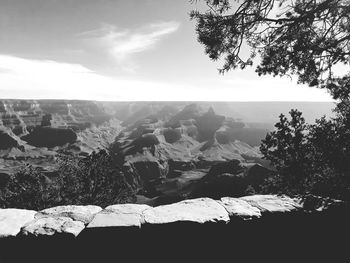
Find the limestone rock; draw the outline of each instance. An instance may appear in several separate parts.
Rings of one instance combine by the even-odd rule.
[[[107,207],[103,210],[95,215],[94,219],[90,223],[87,227],[89,228],[108,227],[141,227],[143,220],[142,216],[142,212],[150,208],[150,206],[141,204],[119,204],[117,205],[112,205]]]
[[[36,211],[31,210],[17,209],[8,208],[10,209],[0,209],[0,238],[8,237],[11,236],[15,236],[19,233],[21,228],[28,222],[33,220],[36,212]]]
[[[300,209],[302,209],[302,206],[297,202],[291,198],[286,196],[266,195],[254,195],[250,196],[247,196],[239,198],[249,203],[251,205],[258,208],[261,212],[262,213],[267,213],[265,212],[274,213],[279,213],[294,212]]]
[[[215,222],[229,222],[229,216],[227,212],[224,207],[217,202],[209,198],[197,198],[199,199],[186,200],[173,204],[161,206],[149,209],[143,212],[143,215],[146,223],[155,224],[163,224],[181,221],[194,222],[198,223]]]
[[[230,217],[239,217],[248,220],[253,218],[257,218],[261,217],[261,213],[259,209],[258,208],[253,206],[246,201],[245,201],[241,199],[228,197],[223,197],[225,198],[221,198],[221,205],[223,205],[227,211]]]
[[[41,236],[42,235],[47,236],[51,236],[55,234],[67,234],[71,235],[78,236],[79,234],[85,227],[84,223],[79,221],[75,221],[68,217],[41,217],[43,218],[38,218],[26,224],[22,229],[22,234],[27,235]]]
[[[102,210],[102,208],[98,206],[90,205],[83,206],[79,205],[69,205],[65,206],[59,206],[46,209],[39,211],[35,216],[35,218],[52,217],[68,217],[74,220],[75,221],[80,221],[86,224],[90,223],[96,214]]]

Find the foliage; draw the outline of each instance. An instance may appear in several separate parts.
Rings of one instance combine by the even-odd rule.
[[[122,172],[114,163],[113,157],[103,150],[97,153],[93,153],[88,157],[80,160],[70,156],[63,156],[59,162],[60,180],[61,189],[60,193],[63,203],[88,204],[93,204],[103,206],[119,203],[133,202],[135,197],[132,190],[126,181]]]
[[[10,178],[6,186],[0,190],[0,207],[12,207],[38,210],[59,205],[94,205],[105,206],[120,203],[135,202],[135,197],[134,193],[128,184],[119,168],[114,163],[114,159],[104,150],[97,153],[93,153],[89,156],[82,159],[72,156],[61,156],[58,161],[59,165],[56,178],[49,178],[43,174],[40,170],[29,165],[24,166],[12,176]]]
[[[316,173],[321,176],[322,180],[328,179],[326,181],[332,182],[329,186],[328,192],[333,195],[338,192],[344,198],[350,200],[350,126],[348,122],[350,119],[346,116],[342,114],[338,114],[335,118],[328,120],[322,118],[316,121],[316,124],[310,126],[310,144],[314,147],[313,156],[317,165]]]
[[[310,192],[350,200],[350,72],[348,67],[350,60],[350,0],[344,0],[241,0],[202,0],[208,7],[205,12],[193,11],[190,16],[197,21],[196,29],[199,42],[205,46],[205,51],[212,60],[224,59],[224,64],[220,71],[221,73],[238,68],[242,69],[253,65],[253,60],[260,61],[255,70],[259,75],[268,74],[275,76],[296,75],[300,83],[327,89],[337,102],[335,110],[336,117],[332,119],[321,118],[312,125],[307,125],[299,112],[294,110],[290,111],[291,121],[281,115],[275,131],[267,135],[260,148],[265,158],[274,165],[278,173],[276,177],[268,178],[264,187],[265,192],[303,193]],[[347,71],[341,75],[336,69],[340,64]],[[247,48],[251,52],[247,58],[242,57]]]
[[[338,90],[343,84],[336,85],[336,82],[350,82],[350,76],[338,77],[334,76],[333,66],[339,63],[348,65],[350,61],[350,9],[349,0],[258,0],[231,1],[227,0],[204,0],[208,8],[206,12],[192,11],[191,18],[196,20],[197,24],[196,29],[199,42],[205,46],[205,50],[211,59],[216,60],[223,57],[225,62],[221,70],[223,72],[239,67],[243,69],[247,66],[252,65],[255,57],[259,55],[261,60],[256,69],[258,74],[270,74],[283,76],[287,74],[298,75],[300,83],[306,83],[313,86],[325,87],[334,92],[334,95],[339,94]],[[242,56],[242,50],[247,48],[251,51],[247,60]]]
[[[245,195],[255,195],[256,193],[256,191],[252,185],[248,185],[248,186],[245,191]]]
[[[268,134],[261,144],[260,149],[263,154],[265,159],[268,159],[278,172],[277,176],[268,178],[262,187],[262,191],[266,193],[272,192],[276,193],[303,194],[309,193],[343,199],[350,200],[350,179],[349,175],[350,157],[349,137],[345,140],[346,136],[349,136],[349,130],[344,128],[339,118],[328,120],[324,117],[318,120],[312,125],[306,125],[304,120],[298,111],[293,110],[290,112],[291,118],[290,122],[285,116],[281,115],[279,123],[276,124],[276,130]]]
[[[275,125],[276,130],[270,133],[268,133],[266,137],[262,142],[260,149],[265,158],[269,160],[273,166],[277,169],[280,175],[283,175],[281,183],[281,187],[285,188],[289,185],[288,189],[292,190],[293,187],[299,188],[309,171],[310,166],[308,161],[309,147],[307,139],[307,126],[301,112],[294,110],[290,110],[291,120],[288,120],[282,113],[280,116],[280,121]]]
[[[40,170],[29,165],[25,165],[19,169],[16,173],[10,177],[8,182],[5,188],[0,190],[0,207],[3,208],[11,207],[15,208],[36,209],[41,209],[45,208],[49,206],[53,203],[55,203],[55,196],[57,196],[57,192],[55,188],[51,186],[49,180]]]

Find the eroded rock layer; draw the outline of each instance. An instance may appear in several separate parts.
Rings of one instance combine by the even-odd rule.
[[[0,173],[9,174],[13,173],[23,162],[25,162],[49,172],[55,170],[55,165],[54,158],[57,153],[64,153],[85,156],[100,149],[106,149],[119,133],[121,129],[120,122],[106,110],[103,104],[92,101],[46,100],[0,100]]]

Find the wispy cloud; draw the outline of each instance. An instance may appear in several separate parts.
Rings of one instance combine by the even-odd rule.
[[[152,49],[166,36],[177,31],[180,27],[180,23],[173,21],[168,22],[161,22],[149,24],[135,29],[121,29],[109,24],[105,24],[99,29],[86,32],[79,34],[90,41],[94,42],[99,48],[103,48],[106,52],[116,60],[119,65],[125,66],[125,63],[130,64],[129,60],[132,55]]]
[[[79,64],[72,64],[46,60],[40,60],[28,59],[0,54],[0,98],[35,99],[42,99],[46,98],[55,99],[74,99],[97,100],[134,100],[138,101],[143,100],[179,100],[188,99],[183,96],[187,91],[191,98],[195,98],[200,91],[189,85],[182,85],[152,81],[146,81],[130,79],[107,77],[91,70]],[[174,96],[175,92],[178,96]]]
[[[284,100],[309,101],[330,101],[330,96],[323,90],[297,85],[287,79],[275,79],[268,77],[251,80],[241,78],[237,75],[233,78],[223,78],[222,76],[212,79],[203,78],[202,83],[193,84],[171,83],[164,83],[156,81],[148,81],[104,76],[82,65],[59,62],[51,60],[35,60],[0,54],[0,98],[35,99],[75,99],[98,100],[125,100],[138,101],[142,100],[155,101],[170,101],[174,100],[203,101],[261,101],[265,100],[274,101]]]

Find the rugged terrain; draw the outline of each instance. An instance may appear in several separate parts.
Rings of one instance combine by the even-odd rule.
[[[243,122],[239,121],[216,114],[212,108],[205,109],[197,104],[189,104],[175,114],[170,114],[176,111],[169,107],[164,107],[159,111],[139,120],[133,120],[135,123],[129,124],[116,139],[111,148],[116,155],[118,161],[123,168],[124,173],[130,184],[149,197],[164,196],[170,200],[162,202],[170,202],[191,196],[199,182],[203,180],[211,167],[220,163],[226,163],[232,160],[237,160],[243,165],[249,166],[260,163],[267,164],[262,159],[258,149],[255,144],[250,145],[246,142],[235,139],[237,131],[250,131]],[[236,174],[240,173],[233,169],[225,172]],[[265,130],[261,135],[267,134]]]
[[[81,158],[101,149],[111,149],[128,182],[138,194],[138,202],[143,203],[163,204],[190,198],[207,196],[220,199],[224,194],[231,196],[243,196],[249,188],[256,188],[262,180],[271,174],[268,163],[262,160],[257,147],[273,124],[265,121],[273,115],[269,105],[264,108],[262,104],[205,102],[196,103],[182,102],[110,102],[47,100],[0,100],[0,185],[19,167],[27,163],[39,168],[47,174],[56,171],[56,159],[61,154],[68,154]],[[278,117],[279,111],[288,107],[288,103],[284,105],[276,105],[274,114]],[[267,112],[270,116],[264,116],[257,114],[253,118],[254,105],[258,107],[255,111]],[[321,104],[325,111],[318,114],[328,114],[327,109],[331,104]],[[305,115],[316,117],[313,110],[308,110]],[[310,105],[306,104],[305,109],[313,109]],[[232,110],[232,104],[238,107]],[[245,112],[238,112],[243,108]]]
[[[121,129],[119,121],[105,111],[103,107],[95,102],[87,101],[68,101],[42,100],[38,101],[32,100],[0,100],[0,173],[11,173],[24,162],[40,167],[45,171],[51,171],[55,169],[55,156],[59,153],[70,153],[80,155],[87,155],[93,151],[107,147],[114,139]]]

